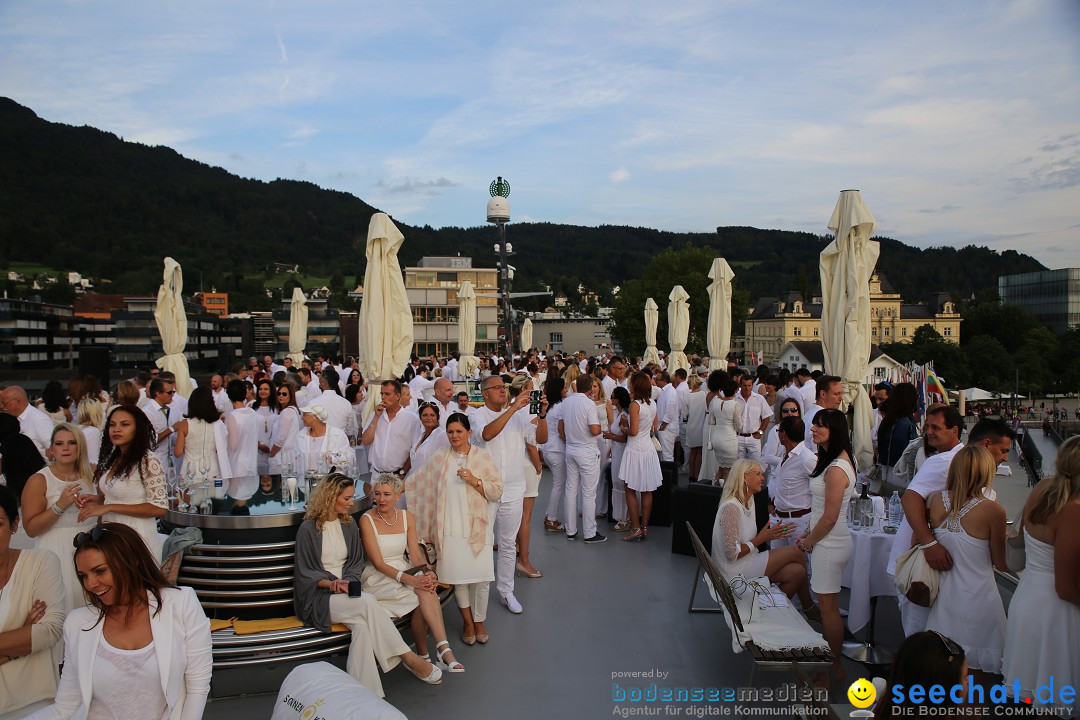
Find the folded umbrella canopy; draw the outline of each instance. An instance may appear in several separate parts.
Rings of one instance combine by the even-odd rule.
[[[358,360],[361,372],[373,387],[382,381],[399,377],[409,361],[413,345],[413,328],[412,315],[397,254],[405,238],[385,213],[375,213],[370,220],[366,246],[366,266],[364,284],[364,294],[359,315],[359,332],[360,344]],[[380,400],[379,392],[369,392],[362,415],[365,423]]]
[[[684,352],[689,332],[690,320],[689,295],[681,285],[675,285],[669,295],[668,318],[668,332],[670,351],[670,355],[668,359],[667,372],[672,373],[679,369],[689,370],[689,362]]]
[[[522,325],[520,340],[522,354],[525,354],[532,348],[533,330],[531,319],[527,318]]]
[[[861,384],[869,363],[871,350],[869,281],[880,254],[879,243],[869,240],[877,223],[856,189],[841,192],[828,226],[837,236],[820,254],[820,275],[823,298],[821,321],[825,373],[840,377],[844,386],[844,403],[854,406],[853,445],[859,469],[868,469],[873,461],[872,429],[873,410],[867,393]]]
[[[170,257],[165,257],[164,262],[163,282],[159,289],[154,314],[157,327],[161,336],[164,355],[155,362],[158,367],[174,374],[176,378],[176,390],[182,397],[188,397],[192,389],[187,359],[184,353],[187,339],[187,320],[181,295],[182,287],[182,272],[180,264]]]
[[[289,356],[295,366],[299,367],[305,357],[304,352],[306,344],[308,329],[308,309],[305,295],[299,287],[294,287],[290,307],[289,341],[288,339]]]
[[[471,281],[464,280],[458,293],[459,307],[459,317],[458,321],[459,333],[459,360],[458,370],[461,378],[470,379],[479,366],[479,359],[474,355],[476,335],[476,295]]]
[[[647,346],[642,359],[642,366],[652,363],[659,366],[660,362],[658,351],[656,347],[656,339],[657,327],[659,318],[658,307],[654,300],[650,297],[646,301],[644,310],[645,334]]]
[[[708,287],[710,302],[707,332],[707,342],[710,360],[709,370],[727,370],[726,358],[730,350],[732,281],[734,273],[724,258],[714,258],[708,276],[712,281]]]

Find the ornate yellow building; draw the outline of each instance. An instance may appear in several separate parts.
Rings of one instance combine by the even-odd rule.
[[[897,342],[910,342],[917,328],[929,324],[947,341],[959,344],[961,317],[949,295],[945,293],[936,293],[925,303],[904,303],[882,275],[874,274],[870,281],[871,319],[871,342],[876,345]],[[783,296],[762,298],[751,310],[746,322],[746,350],[764,353],[767,362],[774,363],[785,343],[820,339],[821,305],[819,297],[812,303],[805,302],[798,292],[787,292]]]

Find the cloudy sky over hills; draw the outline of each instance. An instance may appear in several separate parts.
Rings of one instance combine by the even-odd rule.
[[[879,221],[879,233],[919,246],[979,244],[1028,252],[1050,267],[1080,266],[1080,4],[1072,0],[912,2],[640,2],[628,0],[516,2],[186,2],[7,0],[0,4],[0,93],[30,107],[47,120],[107,129],[129,140],[164,146],[246,177],[298,179],[353,193],[410,224],[482,225],[489,181],[501,174],[509,179],[515,221],[638,225],[673,230],[708,231],[721,224],[823,232],[840,189],[858,187]]]

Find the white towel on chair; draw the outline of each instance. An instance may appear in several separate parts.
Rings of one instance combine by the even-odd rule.
[[[723,614],[732,636],[733,651],[737,653],[744,651],[745,643],[752,642],[762,650],[771,651],[785,651],[794,649],[811,650],[827,649],[828,645],[820,633],[815,632],[800,612],[790,602],[784,607],[760,607],[757,593],[749,590],[734,599],[744,628],[742,632],[737,632],[726,608]],[[776,586],[770,586],[767,578],[758,578],[748,582],[770,588],[772,592],[780,592]],[[706,583],[713,598],[718,599],[709,578],[705,576]],[[767,599],[765,604],[772,604]]]

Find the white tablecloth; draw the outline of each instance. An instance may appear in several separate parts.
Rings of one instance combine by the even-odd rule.
[[[870,598],[876,596],[894,596],[896,591],[893,579],[886,571],[888,560],[896,535],[880,532],[872,533],[852,528],[850,532],[854,545],[853,553],[844,570],[842,585],[850,589],[847,623],[849,631],[855,632],[866,625],[870,617]]]

